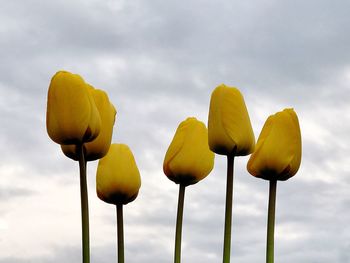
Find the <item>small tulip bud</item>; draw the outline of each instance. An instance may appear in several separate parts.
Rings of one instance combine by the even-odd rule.
[[[114,106],[110,102],[108,96],[103,90],[95,89],[91,86],[89,86],[89,90],[93,96],[94,101],[99,112],[101,119],[101,129],[99,135],[92,141],[84,144],[85,160],[87,161],[91,161],[99,159],[106,155],[109,149],[111,143],[113,128],[115,122],[116,110]],[[78,155],[76,145],[61,145],[62,150],[65,155],[70,158],[74,160],[78,160]]]
[[[301,136],[298,118],[294,110],[292,109],[284,109],[284,110],[268,117],[264,125],[260,134],[255,150],[248,161],[247,168],[251,175],[268,180],[286,180],[295,175],[299,168],[301,161]]]
[[[205,124],[199,121],[195,118],[187,118],[185,121],[181,122],[167,151],[165,157],[163,164],[163,171],[168,178],[178,184],[187,185],[194,184],[206,177],[212,170],[214,163],[214,153],[210,151],[208,144],[208,132]]]
[[[120,204],[126,204],[132,201],[137,197],[141,183],[141,178],[133,154],[127,145],[123,144],[111,144],[107,155],[100,159],[98,163],[96,182],[97,194],[100,199],[108,203],[117,205]]]
[[[229,87],[223,84],[215,89],[212,94],[211,97],[208,121],[208,132],[210,149],[217,154],[241,156],[248,155],[254,150],[255,142],[254,134],[251,125],[247,109],[242,95],[238,89],[233,87]]]
[[[97,109],[91,94],[82,78],[78,75],[63,71],[59,71],[52,77],[48,92],[47,109],[46,121],[47,131],[52,140],[59,144],[80,144],[91,141],[96,138],[100,131],[101,120]]]

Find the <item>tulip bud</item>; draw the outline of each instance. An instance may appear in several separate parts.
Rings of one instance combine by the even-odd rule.
[[[294,110],[292,109],[284,109],[284,110],[268,117],[264,125],[260,134],[255,150],[248,161],[247,168],[251,175],[268,180],[286,180],[295,175],[299,168],[301,161],[301,136],[298,118]]]
[[[236,156],[242,156],[250,154],[254,150],[255,140],[248,113],[243,97],[238,89],[233,87],[229,87],[223,84],[215,89],[212,94],[211,97],[208,121],[208,130],[209,146],[211,150],[218,154],[228,155],[232,154]]]
[[[100,199],[108,203],[117,205],[118,204],[126,204],[132,201],[137,197],[141,183],[141,178],[133,154],[127,145],[123,144],[111,144],[107,155],[100,159],[98,163],[96,182],[97,194]]]
[[[48,134],[52,140],[59,144],[80,144],[91,141],[96,138],[100,131],[101,120],[97,109],[93,99],[83,79],[78,75],[63,71],[59,71],[52,77],[48,92],[47,109],[46,122]]]
[[[110,146],[112,137],[113,127],[115,120],[116,111],[114,106],[110,102],[107,94],[103,90],[95,89],[89,85],[89,89],[93,97],[95,103],[100,115],[101,119],[101,129],[99,135],[92,141],[84,144],[85,160],[87,161],[91,161],[99,159],[106,155]],[[74,160],[78,160],[78,155],[76,145],[61,145],[62,150],[65,155],[70,158]]]
[[[173,139],[166,153],[163,165],[163,171],[168,178],[178,184],[187,185],[194,184],[203,179],[211,172],[214,164],[214,153],[210,151],[208,144],[208,132],[205,124],[193,117],[191,118],[187,118],[185,121],[181,122],[177,129]]]

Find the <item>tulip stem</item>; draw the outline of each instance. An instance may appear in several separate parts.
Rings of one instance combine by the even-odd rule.
[[[184,204],[185,190],[185,186],[181,184],[180,183],[179,188],[178,204],[177,213],[176,225],[175,242],[175,248],[174,263],[180,263],[181,261],[181,246],[182,230],[183,212]]]
[[[231,155],[227,155],[227,175],[226,196],[225,217],[224,241],[223,256],[223,263],[229,263],[230,261],[231,239],[231,232],[232,216],[232,212],[233,190],[233,180],[234,176],[233,172],[234,162],[234,156],[233,154]]]
[[[117,235],[118,253],[118,263],[124,263],[124,239],[123,220],[123,204],[118,204],[116,205],[117,215]]]
[[[268,215],[267,230],[267,237],[266,258],[266,263],[273,263],[274,261],[274,238],[275,218],[275,214],[276,196],[277,180],[270,180],[269,191]]]
[[[79,156],[80,181],[81,204],[81,209],[82,231],[82,257],[83,263],[89,263],[90,261],[89,228],[89,220],[88,197],[87,183],[86,172],[86,163],[84,155],[83,145],[77,145]]]

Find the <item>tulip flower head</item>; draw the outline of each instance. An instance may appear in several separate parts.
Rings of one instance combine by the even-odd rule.
[[[82,78],[78,75],[63,71],[59,71],[52,77],[48,92],[46,121],[47,131],[51,139],[57,143],[62,145],[71,144],[80,144],[91,141],[96,138],[100,131],[101,119],[91,94]]]
[[[108,152],[106,156],[99,160],[97,171],[96,182],[97,194],[100,199],[108,203],[117,205],[122,204],[126,204],[132,201],[137,197],[141,183],[141,178],[133,154],[127,145],[123,144],[111,144]]]
[[[255,151],[254,151],[249,160],[247,166],[249,173],[256,177],[262,178],[268,180],[286,180],[295,175],[299,168],[301,161],[301,136],[298,118],[294,110],[292,109],[284,109],[284,110],[275,114],[270,116],[266,121],[259,136]]]
[[[210,151],[208,144],[208,132],[205,124],[193,117],[191,118],[187,118],[185,121],[181,122],[177,129],[173,139],[166,153],[163,165],[163,171],[168,178],[178,184],[189,185],[194,184],[206,177],[212,170],[214,163],[214,153]]]
[[[247,109],[242,95],[238,89],[233,87],[229,87],[223,84],[222,84],[213,91],[211,96],[208,123],[209,146],[212,151],[218,154],[229,155],[242,156],[250,154],[254,149],[255,143],[255,139]]]
[[[113,128],[115,122],[116,110],[109,100],[108,95],[103,90],[95,89],[89,85],[88,87],[92,95],[100,116],[101,118],[101,129],[99,135],[92,141],[84,144],[85,160],[87,161],[91,161],[99,159],[106,155],[109,149],[111,143]],[[78,155],[76,145],[61,145],[62,150],[65,155],[70,158],[74,160],[78,160]]]

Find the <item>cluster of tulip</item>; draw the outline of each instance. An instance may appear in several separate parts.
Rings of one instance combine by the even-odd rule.
[[[123,235],[123,206],[136,198],[141,184],[140,174],[132,153],[128,146],[124,144],[111,144],[113,127],[115,122],[116,110],[105,91],[94,88],[88,84],[78,75],[63,71],[59,71],[52,77],[48,93],[46,122],[48,134],[53,141],[61,145],[61,149],[66,156],[74,160],[79,161],[80,173],[81,206],[82,218],[82,241],[83,245],[82,254],[83,262],[88,263],[90,259],[89,238],[89,222],[86,168],[87,161],[99,160],[96,178],[96,187],[98,197],[105,202],[116,205],[117,211],[118,251],[118,262],[124,262]]]
[[[265,123],[256,144],[247,109],[242,95],[238,89],[220,85],[213,92],[211,97],[207,129],[204,123],[193,117],[188,118],[179,125],[164,158],[163,171],[168,178],[179,185],[178,207],[176,225],[174,263],[181,262],[181,239],[185,190],[187,186],[195,184],[206,177],[214,167],[214,153],[227,156],[227,176],[223,259],[224,263],[230,262],[233,180],[233,165],[235,156],[251,155],[247,165],[248,171],[254,176],[270,181],[267,234],[266,262],[274,263],[274,235],[276,188],[277,180],[286,180],[296,174],[301,162],[301,135],[297,116],[293,109],[287,109],[270,116]],[[47,116],[47,130],[51,139],[60,145],[64,154],[70,158],[78,161],[80,166],[83,251],[83,263],[89,262],[89,237],[88,206],[86,180],[86,161],[99,160],[96,179],[97,194],[99,198],[108,203],[115,204],[117,208],[118,262],[124,262],[123,225],[123,205],[136,199],[141,183],[139,172],[132,154],[128,146],[121,144],[111,144],[111,140],[116,111],[105,92],[95,89],[85,82],[80,76],[61,71],[52,78],[48,93]]]

